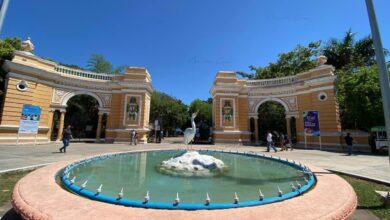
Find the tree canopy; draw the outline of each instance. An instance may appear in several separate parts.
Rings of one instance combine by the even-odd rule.
[[[336,82],[337,96],[340,108],[341,118],[343,128],[348,129],[350,128],[368,130],[371,126],[384,124],[381,96],[377,69],[375,65],[375,52],[372,39],[369,35],[356,41],[356,35],[350,30],[345,33],[342,39],[332,38],[323,45],[320,41],[313,42],[305,46],[299,45],[291,51],[280,54],[277,60],[264,67],[248,66],[253,73],[238,72],[242,77],[262,79],[288,76],[294,75],[312,68],[316,65],[314,58],[321,53],[328,58],[327,64],[332,65],[336,68],[336,74],[339,78]],[[385,50],[386,56],[389,52]]]
[[[320,50],[321,41],[308,43],[308,46],[298,45],[291,51],[279,54],[276,62],[270,62],[266,67],[249,66],[250,70],[254,72],[253,74],[249,74],[244,72],[238,72],[241,76],[246,77],[260,79],[264,79],[280,77],[288,76],[297,74],[297,73],[305,71],[315,67],[316,63],[313,58],[319,54]]]
[[[338,71],[338,83],[336,84],[338,93],[338,98],[340,109],[342,109],[341,114],[342,125],[347,128],[358,128],[364,130],[368,130],[372,127],[378,125],[382,125],[384,122],[381,94],[378,71],[376,65],[373,66],[360,68],[354,72],[351,72],[347,70],[342,70]]]
[[[155,91],[152,95],[151,99],[150,116],[150,121],[152,124],[155,120],[159,120],[164,130],[173,131],[177,128],[183,128],[188,121],[189,120],[188,109],[187,105],[186,105],[179,100],[166,94],[161,92]]]
[[[376,64],[375,57],[375,51],[372,39],[370,36],[368,36],[358,40],[356,40],[356,34],[349,30],[345,34],[343,38],[339,40],[335,38],[330,39],[324,47],[322,52],[328,59],[327,63],[333,65],[337,69],[351,69],[362,66],[370,66]],[[386,49],[384,53],[387,53]]]
[[[123,73],[125,66],[119,66],[115,68],[114,67],[110,61],[106,60],[104,56],[100,54],[92,54],[88,61],[87,62],[87,67],[90,71],[98,73],[109,73],[107,74],[116,73]]]
[[[13,55],[13,52],[16,50],[22,50],[21,41],[19,38],[6,38],[4,39],[0,39],[0,66],[2,66],[5,60],[11,60]],[[0,74],[0,100],[4,100],[1,97],[3,93],[4,87],[4,78],[6,74],[6,73],[1,67]],[[0,105],[1,107],[1,102]]]
[[[199,111],[197,116],[196,119],[197,122],[202,121],[208,125],[211,126],[212,124],[212,99],[210,104],[210,100],[206,101],[201,100],[199,99],[195,99],[189,106],[189,111],[190,115],[195,112],[198,111]]]
[[[260,140],[265,141],[266,141],[266,137],[267,131],[275,132],[280,133],[280,132],[285,133],[286,129],[285,110],[283,106],[279,103],[273,101],[269,101],[260,105],[258,112],[260,124],[259,122],[260,129],[258,130],[260,131],[259,136]]]

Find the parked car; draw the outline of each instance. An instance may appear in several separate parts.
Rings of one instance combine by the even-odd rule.
[[[374,126],[376,127],[372,127],[370,131],[370,144],[373,150],[376,151],[381,151],[388,150],[388,139],[385,126]]]

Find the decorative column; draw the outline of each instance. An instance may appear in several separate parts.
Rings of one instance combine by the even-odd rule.
[[[286,116],[286,124],[287,134],[290,139],[292,138],[291,135],[291,116]]]
[[[64,128],[64,122],[66,111],[65,109],[61,109],[60,112],[59,128],[58,130],[57,137],[57,141],[60,141],[62,137],[62,135]]]
[[[53,117],[55,110],[56,109],[50,109],[49,114],[47,125],[47,126],[49,129],[48,133],[47,134],[48,141],[51,141],[51,137],[53,129]]]
[[[98,117],[98,121],[96,135],[96,139],[97,141],[100,140],[102,125],[102,119],[104,112],[100,112],[99,110]]]
[[[255,133],[255,142],[258,143],[259,143],[259,128],[258,117],[256,117],[258,116],[254,117],[254,121],[255,127],[254,131]]]

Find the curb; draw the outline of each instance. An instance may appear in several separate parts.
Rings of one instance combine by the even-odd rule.
[[[387,185],[385,186],[390,186],[390,182],[385,180],[373,178],[361,175],[350,173],[334,169],[324,169],[338,174],[341,174],[353,177],[364,180],[374,182],[380,184]]]
[[[5,170],[1,170],[0,173],[1,174],[2,174],[18,171],[22,171],[31,170],[41,167],[54,163],[55,162],[49,162],[51,163],[46,163],[34,165],[22,167],[9,169]]]

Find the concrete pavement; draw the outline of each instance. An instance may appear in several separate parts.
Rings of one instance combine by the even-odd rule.
[[[9,145],[0,145],[0,171],[16,169],[18,168],[50,163],[59,161],[72,160],[88,156],[112,152],[137,150],[138,149],[153,149],[162,148],[171,149],[185,146],[172,141],[172,143],[150,144],[131,146],[127,144],[118,144],[72,143],[66,154],[58,152],[59,145],[54,144],[32,146],[26,145],[21,146]],[[266,153],[310,164],[326,169],[330,169],[357,175],[390,183],[390,168],[387,156],[382,156],[359,154],[351,156],[347,156],[343,153],[321,151],[317,150],[307,150],[298,149],[286,152]],[[196,148],[208,148],[227,149],[245,151],[251,151],[265,153],[265,147],[258,147],[235,145],[192,145]]]

